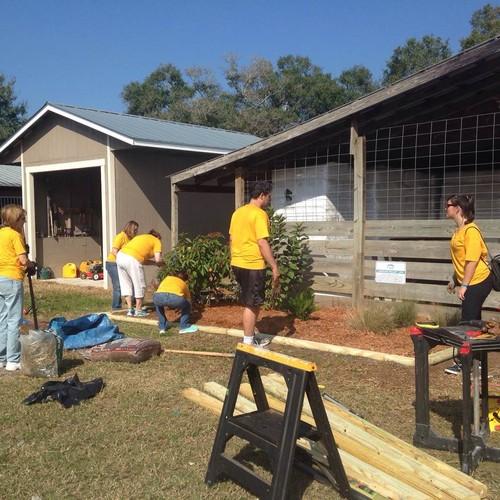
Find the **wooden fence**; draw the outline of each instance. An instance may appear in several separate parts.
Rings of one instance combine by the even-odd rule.
[[[454,224],[446,220],[405,220],[383,221],[366,221],[364,248],[364,297],[406,300],[443,305],[457,305],[461,303],[456,296],[447,292],[446,287],[452,272],[449,244],[450,238],[454,230]],[[352,296],[353,282],[353,222],[306,222],[305,226],[313,258],[314,290],[321,293],[347,297]],[[375,282],[375,264],[377,260],[406,262],[406,284],[384,284]],[[482,220],[478,222],[490,250],[493,255],[500,253],[500,220]],[[500,310],[500,292],[492,292],[485,303],[485,307]]]

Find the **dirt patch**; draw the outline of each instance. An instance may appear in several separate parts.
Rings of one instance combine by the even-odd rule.
[[[407,328],[397,329],[386,335],[365,331],[354,330],[351,326],[352,311],[344,307],[330,307],[320,309],[312,314],[309,320],[304,321],[296,318],[284,312],[272,310],[262,310],[257,325],[258,330],[263,333],[290,337],[308,340],[395,354],[413,356],[413,345]],[[219,326],[229,328],[242,328],[242,307],[237,305],[226,305],[205,307],[195,310],[193,314],[193,320],[202,325]]]

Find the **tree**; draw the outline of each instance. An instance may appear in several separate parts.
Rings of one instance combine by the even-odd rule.
[[[130,83],[124,87],[122,94],[122,99],[126,102],[128,107],[127,111],[132,114],[156,117],[163,117],[169,112],[171,107],[184,99],[191,97],[192,91],[183,79],[182,74],[178,68],[171,64],[165,64],[160,66],[149,75],[142,83],[135,81]]]
[[[17,131],[23,124],[26,118],[26,103],[16,103],[17,98],[14,92],[15,79],[7,80],[4,75],[0,72],[0,144]]]
[[[338,82],[343,92],[343,102],[350,102],[376,90],[378,85],[369,69],[361,65],[356,65],[344,71],[338,76]]]
[[[452,54],[448,41],[431,35],[427,35],[418,40],[415,38],[409,38],[404,45],[396,48],[388,62],[384,71],[383,80],[384,85],[390,84],[422,69],[438,62],[448,57]]]
[[[471,18],[470,23],[472,28],[471,33],[460,41],[462,50],[469,48],[481,42],[500,34],[500,6],[494,6],[488,3],[481,9],[474,12]]]

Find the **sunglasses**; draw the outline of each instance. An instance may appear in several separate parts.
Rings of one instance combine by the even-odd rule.
[[[458,205],[449,203],[447,204],[446,204],[445,208],[451,207],[455,207]]]

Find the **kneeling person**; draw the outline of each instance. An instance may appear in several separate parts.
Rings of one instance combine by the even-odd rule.
[[[166,308],[175,309],[180,309],[181,313],[179,334],[198,332],[198,326],[190,324],[191,302],[191,297],[189,289],[186,283],[188,278],[187,273],[182,271],[174,275],[169,275],[163,279],[153,296],[153,302],[155,306],[158,317],[159,323],[160,334],[165,333],[169,326],[165,312]]]

